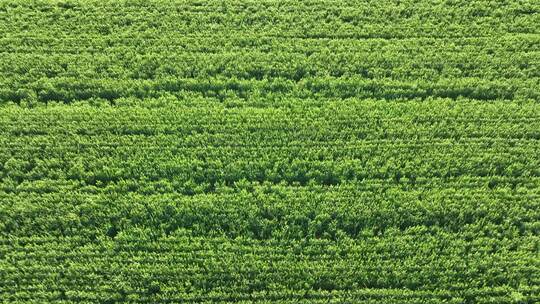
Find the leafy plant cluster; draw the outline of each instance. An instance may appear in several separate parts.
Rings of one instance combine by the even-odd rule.
[[[540,7],[536,1],[478,1],[262,0],[224,1],[202,0],[0,0],[0,303],[509,303],[540,303],[540,34]]]

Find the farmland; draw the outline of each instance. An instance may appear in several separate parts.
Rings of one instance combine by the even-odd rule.
[[[8,0],[0,2],[0,303],[532,303],[540,303],[540,3],[536,1],[471,1],[265,0],[261,1],[165,0]]]

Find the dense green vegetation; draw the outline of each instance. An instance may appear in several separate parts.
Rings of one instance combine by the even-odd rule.
[[[265,0],[261,1],[167,0],[1,0],[0,4],[0,303],[540,303],[540,3],[536,1],[469,1]]]

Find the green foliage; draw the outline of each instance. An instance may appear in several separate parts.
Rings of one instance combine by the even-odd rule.
[[[510,303],[540,303],[540,108],[539,1],[395,1],[265,0],[261,1],[157,0],[0,0],[0,287],[0,303]]]

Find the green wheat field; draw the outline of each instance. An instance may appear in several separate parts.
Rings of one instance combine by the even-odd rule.
[[[442,303],[540,303],[540,1],[536,0],[127,0],[1,0],[0,5],[0,303],[379,303],[383,304]]]

